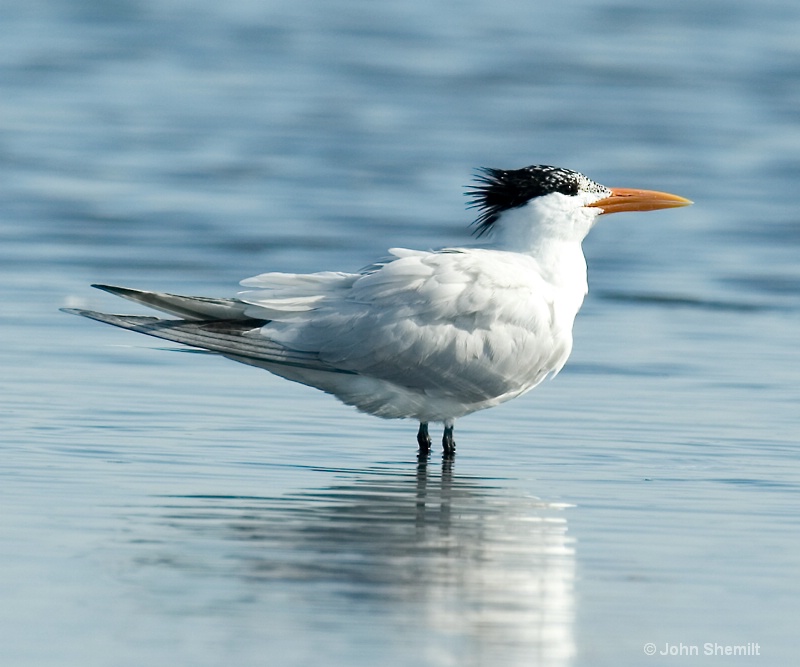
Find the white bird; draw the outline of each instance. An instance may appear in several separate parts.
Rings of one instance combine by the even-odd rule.
[[[573,170],[537,165],[515,170],[481,169],[469,191],[470,207],[478,209],[477,236],[490,240],[487,244],[430,251],[390,248],[390,257],[355,273],[325,271],[311,274],[265,273],[241,282],[248,289],[233,298],[190,297],[102,285],[93,286],[170,314],[181,319],[117,315],[72,308],[70,312],[123,328],[210,351],[328,393],[363,412],[384,418],[412,418],[420,422],[417,438],[421,455],[430,451],[429,422],[442,422],[444,456],[454,455],[454,419],[522,395],[562,368],[572,349],[572,324],[588,290],[586,263],[581,244],[600,215],[625,211],[644,211],[684,206],[693,202],[678,196],[656,191],[607,188]]]

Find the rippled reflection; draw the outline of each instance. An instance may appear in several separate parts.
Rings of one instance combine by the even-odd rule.
[[[423,664],[568,665],[575,651],[573,638],[575,554],[562,507],[488,484],[485,480],[457,476],[446,463],[442,469],[420,463],[416,470],[380,469],[366,471],[318,470],[329,481],[324,487],[281,497],[173,496],[159,509],[167,509],[166,527],[172,535],[163,536],[152,557],[138,564],[192,571],[192,576],[232,578],[247,585],[249,613],[264,613],[267,628],[280,600],[289,597],[293,608],[306,610],[290,622],[289,632],[325,643],[324,633],[353,633],[352,622],[366,623],[375,636],[408,636],[405,654],[418,655]],[[233,600],[220,607],[227,613],[244,602]],[[164,556],[176,548],[186,553]]]

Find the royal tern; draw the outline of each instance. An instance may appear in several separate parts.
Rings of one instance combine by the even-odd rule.
[[[326,392],[361,411],[383,418],[410,418],[420,421],[417,439],[422,455],[430,450],[429,422],[444,423],[443,446],[445,457],[454,454],[453,420],[520,396],[560,370],[571,352],[573,322],[588,290],[586,264],[581,244],[600,215],[626,211],[648,211],[692,204],[685,198],[656,191],[607,188],[572,170],[540,164],[514,170],[481,169],[469,191],[469,207],[477,209],[476,233],[486,244],[429,251],[390,248],[390,256],[356,273],[326,271],[308,274],[265,273],[241,282],[247,289],[233,298],[191,297],[103,285],[93,286],[180,318],[176,319],[108,314],[81,309],[67,311],[133,331],[207,350]]]

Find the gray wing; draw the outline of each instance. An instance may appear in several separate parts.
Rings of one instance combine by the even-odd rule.
[[[240,362],[263,367],[273,365],[350,374],[322,361],[316,353],[293,350],[261,335],[260,329],[266,321],[250,318],[233,319],[177,320],[160,319],[156,317],[117,315],[82,309],[61,309],[65,312],[78,315],[125,329],[220,354]],[[180,297],[188,300],[192,297]]]
[[[148,307],[191,320],[225,319],[244,319],[247,305],[237,299],[227,298],[215,298],[192,296],[184,296],[108,285],[94,284],[93,287],[144,305]]]

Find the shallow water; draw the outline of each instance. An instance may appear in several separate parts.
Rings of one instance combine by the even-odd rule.
[[[0,30],[0,278],[3,289],[0,404],[3,427],[0,474],[0,662],[4,665],[493,665],[790,664],[796,655],[800,490],[797,335],[800,318],[800,228],[797,211],[800,7],[788,2],[678,2],[660,7],[585,1],[556,7],[528,2],[378,5],[308,2],[62,2],[7,2]],[[549,162],[581,170],[604,184],[669,190],[696,200],[691,209],[605,218],[585,243],[592,289],[576,324],[574,356],[559,377],[517,401],[457,422],[458,455],[452,465],[416,462],[413,424],[367,418],[316,392],[211,356],[173,351],[159,342],[58,313],[59,306],[135,309],[87,287],[95,282],[209,295],[231,295],[240,279],[268,270],[358,269],[394,246],[437,247],[469,239],[462,191],[476,166],[517,167]],[[706,645],[750,647],[747,656],[705,655]]]

